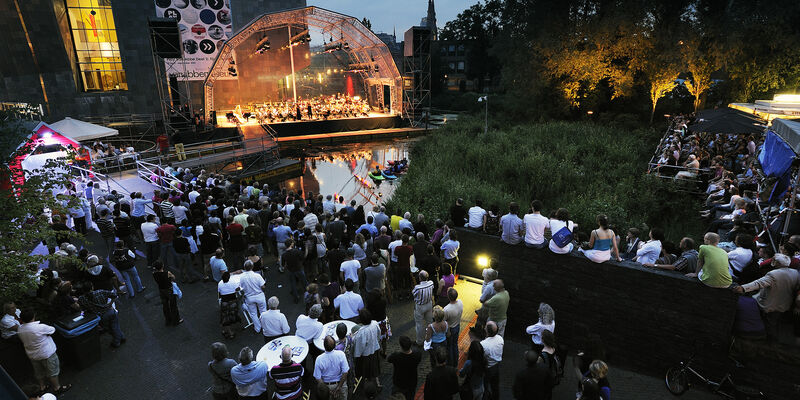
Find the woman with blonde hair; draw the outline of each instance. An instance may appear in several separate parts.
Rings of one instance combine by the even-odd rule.
[[[447,338],[449,335],[449,328],[447,323],[445,320],[445,315],[442,307],[438,305],[434,306],[432,311],[433,321],[426,329],[425,340],[425,350],[429,350],[430,360],[432,368],[436,366],[435,353],[437,348],[445,346]]]
[[[617,261],[621,261],[616,236],[613,230],[609,229],[608,218],[604,213],[597,216],[598,229],[592,231],[588,245],[589,249],[584,250],[583,248],[579,249],[588,259],[596,263],[601,263],[610,260],[613,255]]]

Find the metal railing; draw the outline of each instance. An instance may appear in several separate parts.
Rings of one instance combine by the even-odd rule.
[[[168,192],[174,190],[182,195],[185,192],[181,189],[183,182],[179,180],[163,169],[162,166],[144,161],[136,161],[137,173],[139,178],[143,179],[162,190]]]
[[[103,125],[123,123],[134,125],[139,124],[147,124],[157,122],[162,120],[161,114],[120,114],[116,115],[94,116],[88,116],[81,118],[83,121]]]

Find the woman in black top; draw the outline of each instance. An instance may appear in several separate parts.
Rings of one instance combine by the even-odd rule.
[[[386,346],[388,339],[392,336],[391,329],[386,312],[386,308],[387,304],[386,300],[379,289],[374,289],[367,293],[365,307],[370,313],[372,319],[378,322],[381,331],[380,338],[381,356],[385,357]]]
[[[172,273],[164,270],[163,264],[159,259],[153,263],[155,270],[153,273],[153,278],[156,283],[162,303],[162,310],[164,314],[167,326],[178,325],[184,321],[180,317],[177,305],[177,295],[173,293],[173,288],[172,284],[175,278]]]

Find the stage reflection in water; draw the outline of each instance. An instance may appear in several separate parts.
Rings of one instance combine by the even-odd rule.
[[[377,167],[384,168],[391,162],[408,158],[408,152],[415,139],[399,139],[391,141],[384,141],[300,149],[281,149],[282,154],[304,161],[304,173],[302,177],[282,182],[281,186],[294,191],[312,192],[315,194],[343,196],[348,204],[352,200],[367,207],[387,201],[402,180],[402,174],[394,181],[384,180],[379,185],[368,176],[369,172]]]

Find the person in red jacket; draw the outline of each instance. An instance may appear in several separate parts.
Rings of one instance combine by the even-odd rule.
[[[177,227],[168,223],[164,223],[156,229],[160,244],[160,258],[165,267],[172,267],[177,269],[178,265],[177,256],[173,243]],[[171,264],[168,260],[168,257],[171,258]]]
[[[157,137],[156,141],[159,149],[160,155],[165,156],[168,154],[169,146],[169,139],[166,133],[162,133],[161,135]]]

